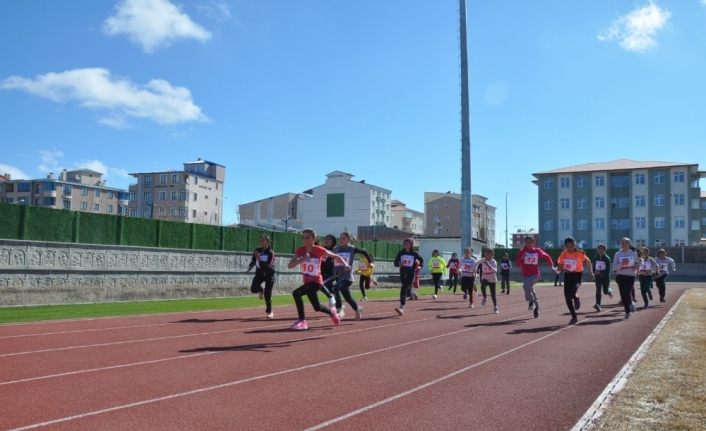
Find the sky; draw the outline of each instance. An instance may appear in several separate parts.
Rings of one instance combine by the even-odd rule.
[[[124,188],[134,182],[129,173],[177,169],[199,157],[226,166],[224,222],[236,222],[238,205],[287,192],[300,192],[324,183],[326,174],[337,169],[392,191],[392,197],[422,212],[424,191],[460,193],[460,72],[457,0],[74,0],[70,3],[25,0],[0,2],[0,169],[16,178],[41,178],[49,172],[84,167],[104,172],[109,186]],[[695,163],[706,171],[706,0],[536,0],[467,0],[470,79],[472,192],[486,197],[496,209],[497,242],[504,243],[506,230],[537,229],[537,187],[531,174],[586,163],[623,159]]]

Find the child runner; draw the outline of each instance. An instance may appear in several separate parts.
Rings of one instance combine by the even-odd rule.
[[[339,245],[335,246],[333,251],[344,259],[349,264],[345,266],[338,264],[335,265],[336,281],[334,290],[337,304],[339,308],[339,317],[342,310],[341,295],[342,294],[347,303],[352,307],[356,315],[356,320],[360,320],[362,309],[353,298],[350,292],[350,288],[353,283],[354,279],[351,269],[355,254],[362,254],[369,262],[373,260],[366,250],[349,245],[351,238],[349,233],[344,232],[339,235]]]
[[[635,312],[635,305],[631,297],[634,285],[636,271],[639,267],[639,258],[637,252],[631,248],[631,240],[627,237],[621,238],[621,248],[615,253],[612,264],[612,273],[615,274],[615,280],[618,285],[621,299],[625,312],[625,319],[630,319],[631,313]]]
[[[517,254],[515,265],[521,268],[523,279],[523,288],[525,297],[529,304],[528,310],[532,311],[535,318],[539,316],[538,298],[534,289],[534,285],[541,279],[540,266],[540,259],[542,259],[556,271],[552,258],[543,250],[535,246],[535,242],[534,238],[530,236],[526,236],[524,240],[525,245]]]
[[[569,323],[571,325],[578,323],[576,310],[580,309],[580,299],[577,292],[582,280],[584,263],[590,270],[592,278],[594,274],[590,260],[583,250],[577,249],[574,237],[567,237],[564,242],[565,248],[560,254],[557,260],[557,273],[563,273],[564,277],[564,295],[567,306],[572,317]]]
[[[299,330],[305,330],[309,328],[305,318],[304,305],[302,297],[306,295],[315,310],[329,315],[336,326],[341,322],[335,308],[330,309],[320,304],[317,293],[323,286],[323,278],[321,272],[322,261],[327,258],[330,257],[339,262],[346,268],[347,262],[341,257],[320,246],[314,244],[316,236],[315,230],[310,229],[306,229],[302,231],[303,246],[297,249],[294,256],[287,265],[291,269],[299,265],[303,276],[303,285],[294,290],[292,293],[296,306],[298,314],[298,320],[292,325],[292,329]]]
[[[477,269],[477,262],[472,254],[472,249],[468,247],[464,249],[464,255],[460,260],[461,288],[464,293],[463,300],[470,298],[469,303],[469,308],[474,308],[473,295],[473,289],[475,281],[475,276]]]
[[[432,255],[429,261],[428,266],[431,273],[434,285],[434,293],[432,296],[434,300],[436,300],[438,291],[441,290],[443,293],[443,287],[441,287],[441,279],[446,270],[446,261],[440,256],[438,250],[433,250]]]
[[[448,271],[449,269],[448,290],[453,289],[453,293],[455,296],[458,283],[458,270],[460,266],[460,263],[457,256],[457,252],[453,252],[450,259],[447,263]]]
[[[660,302],[664,303],[665,301],[666,290],[666,286],[665,282],[667,277],[669,273],[669,268],[671,265],[671,271],[676,273],[675,261],[671,258],[666,255],[666,249],[659,249],[657,258],[655,260],[657,264],[658,268],[658,273],[655,279],[658,289],[660,298]]]
[[[324,282],[321,291],[327,298],[329,303],[329,307],[332,308],[336,306],[336,301],[334,293],[334,282],[335,278],[334,267],[334,261],[330,258],[326,258],[321,265],[321,271]],[[329,234],[324,237],[324,242],[323,247],[331,252],[336,244],[336,236]],[[316,240],[314,245],[320,245]],[[339,318],[344,317],[339,314]]]
[[[252,256],[251,261],[248,267],[248,272],[254,267],[256,268],[254,277],[251,284],[251,293],[258,293],[260,299],[265,299],[266,307],[266,313],[268,318],[274,318],[271,299],[274,282],[275,269],[274,268],[275,255],[271,247],[271,241],[269,235],[263,234],[260,238],[260,247],[256,248]],[[263,281],[265,284],[264,292],[262,286]]]
[[[479,262],[481,277],[480,285],[483,298],[481,305],[485,306],[487,302],[486,290],[486,286],[490,288],[491,297],[494,307],[494,313],[497,314],[499,313],[496,297],[497,269],[497,263],[494,258],[494,251],[491,249],[485,249],[483,253],[484,257]]]
[[[510,259],[508,253],[505,253],[500,263],[501,271],[501,293],[506,293],[508,296],[510,293],[510,271],[512,267]]]
[[[374,263],[370,261],[363,255],[359,262],[358,268],[355,273],[360,274],[359,286],[362,296],[360,301],[367,301],[367,295],[366,291],[371,288],[371,282],[374,287],[377,283],[371,278],[374,272]],[[372,258],[372,254],[370,257]]]
[[[410,237],[403,241],[403,249],[399,251],[394,261],[394,266],[399,268],[401,284],[400,295],[400,306],[396,307],[395,310],[400,316],[404,315],[404,308],[409,291],[411,291],[415,276],[415,269],[419,266],[423,265],[423,258],[413,250],[413,241]]]
[[[639,250],[641,251],[640,264],[638,272],[641,293],[644,303],[644,308],[649,308],[649,301],[653,300],[652,291],[653,277],[657,272],[658,266],[654,258],[649,255],[649,248],[643,247]]]
[[[593,264],[593,269],[596,291],[595,295],[596,301],[594,307],[595,311],[601,311],[602,294],[608,295],[611,299],[613,296],[612,291],[610,288],[610,276],[611,260],[609,256],[605,254],[606,250],[606,246],[600,243],[597,247],[597,255]]]

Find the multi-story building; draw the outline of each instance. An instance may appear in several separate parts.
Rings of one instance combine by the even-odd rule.
[[[601,243],[614,247],[618,246],[620,238],[628,236],[638,245],[662,246],[683,245],[698,245],[704,234],[706,222],[706,209],[699,183],[700,179],[706,177],[706,172],[699,171],[698,164],[649,161],[637,161],[621,159],[609,162],[591,163],[532,174],[538,187],[538,212],[540,244],[556,247],[562,245],[565,237],[572,236],[586,247],[594,247]]]
[[[423,233],[427,236],[456,237],[461,235],[461,194],[448,192],[444,193],[432,192],[424,192],[425,207],[424,216],[425,220]],[[496,207],[487,204],[487,197],[473,194],[472,199],[472,237],[491,246],[495,246],[495,215]]]
[[[390,226],[391,191],[383,188],[366,183],[365,180],[357,181],[352,180],[354,175],[339,171],[334,171],[326,175],[326,180],[324,184],[305,191],[298,201],[298,217],[306,227],[314,228],[318,233],[325,234],[331,233],[335,234],[345,231],[356,234],[359,226]]]
[[[52,172],[45,179],[25,180],[11,180],[9,175],[5,174],[6,181],[0,181],[0,201],[19,204],[106,214],[121,215],[128,215],[128,194],[126,190],[108,187],[102,177],[102,173],[87,169],[79,169],[70,171],[65,170],[60,173],[57,179]]]
[[[238,210],[239,214],[240,224],[257,227],[286,230],[290,229],[301,230],[302,226],[301,220],[298,219],[297,209],[300,194],[294,193],[285,193],[279,195],[239,205]]]
[[[392,200],[391,207],[390,226],[397,229],[416,235],[420,235],[423,233],[424,223],[424,213],[407,208],[405,204],[398,200]]]
[[[539,243],[539,234],[534,228],[530,228],[530,229],[526,231],[521,229],[519,229],[511,234],[512,241],[510,247],[510,248],[517,249],[524,247],[524,241],[526,237],[532,237],[538,245]]]
[[[225,177],[225,166],[199,159],[196,162],[183,163],[183,170],[173,170],[157,172],[137,173],[131,173],[138,183],[129,186],[129,216],[176,221],[218,225],[222,224],[223,202],[223,188]]]

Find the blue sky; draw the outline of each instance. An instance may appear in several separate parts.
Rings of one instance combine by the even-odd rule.
[[[0,171],[33,178],[65,168],[88,167],[106,172],[109,185],[126,188],[132,181],[127,172],[180,169],[182,163],[200,157],[227,166],[224,221],[234,222],[236,205],[285,192],[298,192],[323,183],[325,173],[340,169],[388,190],[411,208],[423,210],[423,191],[460,191],[460,120],[457,0],[191,0],[74,0],[70,3],[25,0],[0,3]],[[468,1],[471,102],[472,188],[496,207],[498,242],[504,242],[505,196],[508,192],[508,229],[537,228],[537,191],[531,173],[586,163],[624,158],[706,164],[703,148],[706,128],[706,0]]]

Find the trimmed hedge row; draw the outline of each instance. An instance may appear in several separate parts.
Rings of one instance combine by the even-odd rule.
[[[117,216],[31,206],[0,203],[0,238],[6,239],[112,245],[234,251],[251,251],[259,246],[259,238],[264,232],[271,237],[274,250],[278,253],[290,254],[301,245],[301,234],[294,232],[269,231],[251,228],[217,226]],[[393,259],[402,245],[376,241],[358,241],[355,246],[364,248],[378,259]]]

